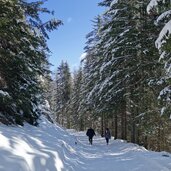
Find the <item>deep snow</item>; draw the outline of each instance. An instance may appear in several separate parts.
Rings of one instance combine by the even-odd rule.
[[[148,151],[144,148],[132,143],[127,143],[121,140],[110,140],[110,144],[107,146],[104,139],[97,135],[94,139],[93,146],[89,145],[88,140],[84,132],[76,132],[73,130],[66,130],[57,125],[52,124],[43,117],[38,128],[27,124],[23,127],[19,127],[0,125],[0,171],[171,171],[171,154],[164,152],[154,152]]]

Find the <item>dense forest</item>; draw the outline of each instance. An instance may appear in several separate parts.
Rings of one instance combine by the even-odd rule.
[[[115,139],[122,139],[145,146],[148,149],[159,151],[164,150],[171,151],[171,136],[170,131],[171,127],[170,82],[171,36],[171,2],[168,0],[132,0],[128,1],[122,0],[104,0],[97,5],[105,7],[105,12],[95,17],[92,23],[93,27],[92,31],[86,35],[85,56],[81,62],[78,70],[72,72],[67,62],[62,61],[59,67],[56,69],[55,78],[51,79],[48,60],[49,50],[46,41],[48,38],[48,31],[55,29],[62,23],[60,20],[52,20],[45,22],[41,21],[39,14],[42,13],[54,14],[47,9],[41,7],[43,3],[41,1],[29,3],[23,0],[1,0],[0,3],[0,97],[0,121],[6,124],[22,124],[26,121],[33,125],[37,125],[37,120],[43,111],[40,106],[48,102],[51,109],[51,117],[57,122],[63,126],[81,131],[86,129],[91,126],[100,134],[103,136],[105,127],[109,127]]]

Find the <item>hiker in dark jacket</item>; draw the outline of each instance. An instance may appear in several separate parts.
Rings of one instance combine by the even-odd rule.
[[[89,141],[92,146],[93,139],[93,136],[96,135],[93,129],[91,127],[87,130],[86,134],[89,138]]]
[[[111,137],[110,131],[109,128],[106,128],[105,133],[105,137],[107,145],[109,144],[109,140]]]

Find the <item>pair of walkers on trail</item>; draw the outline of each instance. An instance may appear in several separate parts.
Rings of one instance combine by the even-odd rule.
[[[87,130],[86,135],[87,135],[89,139],[89,142],[92,146],[93,141],[93,137],[96,135],[94,129],[91,128],[91,127]],[[109,128],[106,128],[104,136],[105,136],[106,141],[107,145],[109,144],[109,140],[111,137],[110,131]]]

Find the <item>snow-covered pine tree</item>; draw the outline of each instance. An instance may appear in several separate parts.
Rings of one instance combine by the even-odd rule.
[[[84,76],[83,83],[84,81],[83,94],[84,92],[83,98],[84,96],[84,107],[87,117],[92,119],[92,123],[98,127],[95,121],[99,122],[99,120],[102,116],[101,117],[102,113],[98,109],[100,108],[97,108],[98,104],[99,104],[97,95],[96,93],[99,87],[98,88],[99,84],[98,83],[100,79],[99,76],[99,71],[101,64],[103,58],[100,50],[96,45],[100,39],[99,29],[101,25],[102,20],[101,16],[97,16],[94,20],[93,22],[94,30],[88,34],[87,35],[87,43],[86,41],[87,46],[85,47],[85,51],[87,54],[84,60],[83,72]],[[96,128],[96,130],[99,129],[101,128]]]
[[[40,75],[43,75],[48,72],[46,66],[48,65],[47,54],[49,50],[46,44],[45,36],[47,35],[46,30],[52,30],[58,26],[61,22],[60,21],[48,22],[44,25],[39,17],[39,13],[44,12],[50,12],[46,9],[42,8],[41,9],[42,1],[29,3],[21,0],[10,0],[6,1],[2,0],[0,3],[1,16],[0,27],[0,62],[0,79],[2,83],[0,89],[0,105],[1,121],[7,123],[16,123],[21,124],[25,121],[35,125],[37,124],[37,119],[40,113],[38,108],[40,96],[42,93],[41,87],[39,86],[40,80]]]
[[[116,59],[116,57],[120,56],[121,50],[125,46],[119,46],[119,41],[123,42],[121,34],[123,34],[125,25],[125,21],[122,17],[125,11],[123,13],[122,10],[123,3],[118,6],[113,2],[112,2],[105,14],[101,18],[101,24],[98,28],[96,33],[99,38],[94,44],[94,46],[91,51],[91,55],[94,61],[96,61],[94,65],[95,67],[92,67],[92,76],[97,75],[97,77],[94,85],[95,85],[89,93],[89,99],[93,100],[94,104],[93,104],[95,112],[101,114],[101,116],[106,116],[107,118],[112,117],[113,118],[112,114],[115,113],[116,115],[115,107],[117,107],[116,102],[122,101],[123,95],[121,91],[122,80],[119,80],[118,77],[119,73],[121,76],[123,70],[121,65],[120,70],[118,70],[117,66],[123,64],[120,62],[124,61],[124,57]],[[95,81],[91,77],[90,81],[91,80]],[[119,12],[118,8],[121,8]],[[96,72],[93,71],[96,68]],[[119,51],[120,48],[120,53]]]
[[[150,113],[156,113],[158,107],[156,103],[152,105],[147,103],[148,102],[157,99],[156,94],[149,85],[150,80],[157,80],[161,72],[161,66],[158,62],[158,54],[154,46],[152,46],[153,42],[157,36],[155,27],[152,22],[154,22],[148,16],[145,8],[148,2],[140,1],[132,1],[127,2],[123,1],[112,1],[108,8],[103,16],[101,16],[100,27],[96,27],[93,37],[90,37],[87,44],[87,51],[90,63],[89,63],[86,75],[88,75],[87,86],[88,101],[91,105],[93,107],[94,113],[101,113],[101,116],[105,116],[112,119],[111,115],[115,116],[115,132],[117,129],[117,121],[121,125],[118,130],[121,132],[121,137],[130,139],[134,142],[142,141],[142,137],[139,137],[140,131],[144,131],[145,127],[140,127],[143,125],[141,120],[143,115],[138,115],[142,113],[148,114],[148,111],[153,111]],[[129,118],[127,118],[126,113],[129,113]],[[149,97],[149,93],[153,95]],[[128,130],[129,134],[126,134]]]
[[[63,60],[57,70],[56,74],[56,78],[55,82],[56,82],[55,96],[54,98],[56,103],[54,108],[55,108],[56,121],[62,125],[68,128],[70,128],[71,112],[70,105],[71,101],[71,75],[69,66],[67,62],[63,62]]]
[[[82,93],[83,79],[83,75],[82,68],[81,66],[78,70],[74,71],[72,78],[72,85],[71,102],[71,120],[72,128],[77,129],[75,130],[83,131],[85,128],[86,123],[85,115],[82,114],[83,109],[81,105],[82,99],[83,101]]]
[[[156,29],[153,25],[151,19],[147,15],[145,8],[147,2],[141,1],[131,1],[127,2],[123,1],[118,1],[118,3],[112,5],[108,12],[109,15],[112,14],[113,9],[117,9],[116,15],[111,21],[114,21],[112,26],[112,22],[110,25],[112,29],[107,35],[112,35],[113,32],[116,39],[115,39],[114,43],[104,42],[110,47],[106,48],[106,53],[110,53],[113,47],[114,51],[111,56],[109,54],[105,60],[109,62],[111,57],[115,59],[109,63],[112,65],[106,65],[106,72],[104,69],[104,73],[106,73],[110,67],[110,70],[118,71],[117,77],[113,77],[111,82],[112,86],[111,91],[112,92],[118,93],[118,97],[112,99],[114,100],[119,99],[123,100],[116,103],[119,108],[123,110],[123,105],[126,100],[126,112],[132,115],[128,118],[125,120],[126,115],[124,115],[122,110],[118,112],[120,112],[121,124],[121,135],[123,134],[122,138],[125,133],[122,133],[125,129],[125,126],[122,126],[126,121],[128,119],[130,126],[133,128],[127,131],[131,133],[131,142],[138,142],[140,137],[138,136],[140,129],[137,125],[141,126],[141,117],[137,117],[141,113],[148,111],[152,111],[156,114],[157,106],[153,107],[149,104],[146,103],[147,99],[153,98],[154,101],[156,101],[156,93],[151,91],[148,85],[149,80],[153,79],[158,78],[160,74],[157,74],[157,72],[161,73],[161,65],[157,62],[157,58],[158,54],[154,46],[151,46],[157,35],[155,31]],[[150,92],[154,95],[149,98],[148,94]],[[126,10],[130,12],[126,12],[123,11]]]

